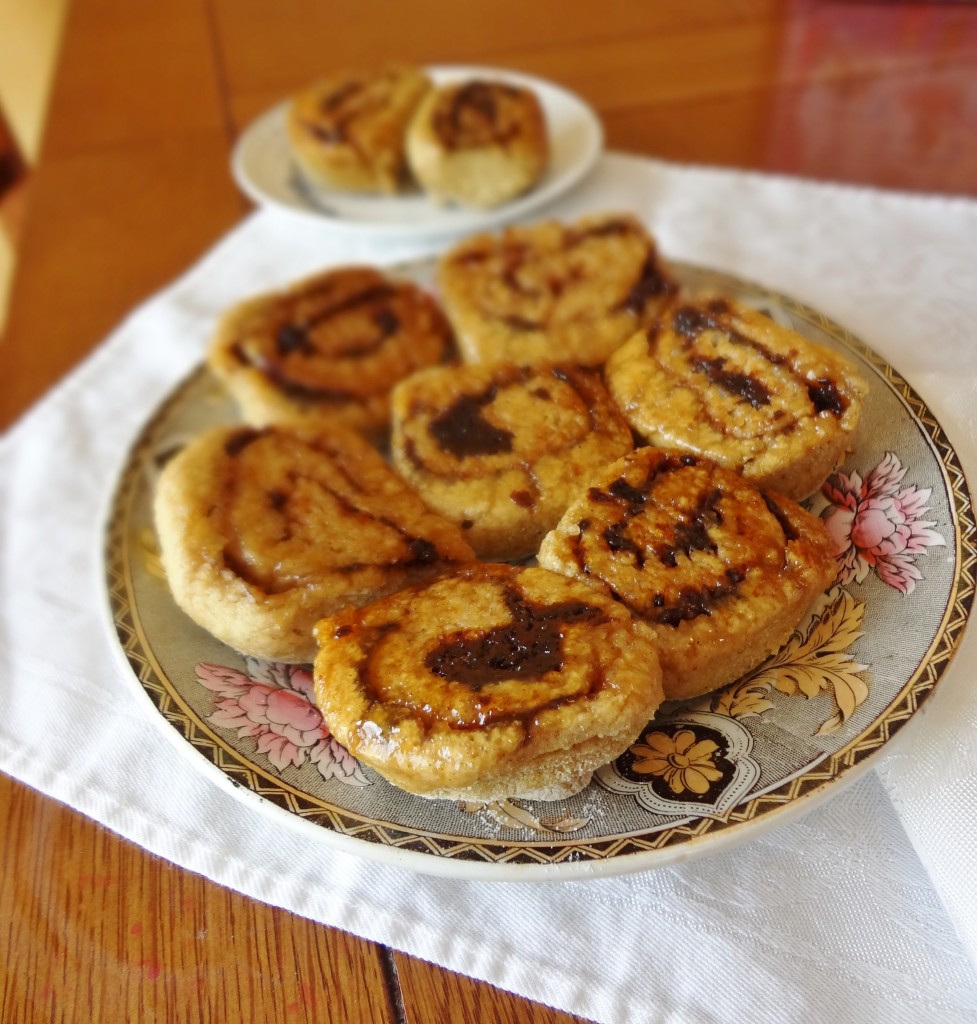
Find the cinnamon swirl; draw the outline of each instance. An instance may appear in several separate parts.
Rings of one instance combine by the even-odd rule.
[[[209,366],[240,405],[244,418],[254,426],[327,418],[370,433],[380,433],[389,423],[389,396],[393,385],[417,369],[436,364],[454,350],[451,328],[434,299],[414,283],[393,279],[370,267],[342,267],[310,277],[281,292],[259,296],[235,307],[222,318],[208,353]]]
[[[832,546],[822,521],[783,496],[757,488],[740,475],[703,458],[682,451],[644,447],[627,455],[610,467],[567,511],[556,528],[543,539],[538,558],[544,568],[606,584],[623,604],[649,625],[658,642],[666,698],[686,698],[712,690],[740,676],[779,648],[837,572]]]
[[[393,394],[391,449],[394,465],[430,507],[466,529],[466,537],[480,557],[489,560],[518,559],[535,552],[544,534],[554,526],[579,488],[579,480],[607,465],[632,448],[632,432],[609,398],[597,370],[571,366],[541,365],[536,368],[499,364],[439,367],[419,372],[398,385]]]
[[[355,756],[399,787],[425,797],[487,801],[515,798],[558,799],[584,787],[594,769],[616,758],[635,738],[661,702],[660,672],[650,630],[598,588],[535,568],[473,564],[433,583],[410,588],[360,609],[348,608],[316,625],[320,650],[315,661],[315,698],[333,735]]]
[[[415,178],[433,199],[484,208],[504,203],[533,187],[544,173],[550,155],[545,114],[538,98],[531,89],[492,80],[474,80],[436,86],[423,98],[407,130],[407,159]]]
[[[438,262],[437,279],[444,308],[456,330],[463,358],[468,362],[507,361],[523,365],[538,362],[572,362],[598,366],[640,327],[649,326],[678,285],[659,261],[654,240],[636,219],[627,215],[601,215],[568,226],[555,221],[508,228],[499,235],[477,235],[451,248]]]
[[[742,473],[756,483],[800,500],[818,489],[851,447],[867,387],[853,365],[841,355],[811,342],[759,312],[729,298],[703,297],[674,303],[651,327],[638,332],[609,359],[604,374],[610,391],[635,431],[652,444],[678,447],[707,456]]]
[[[347,429],[215,427],[189,444],[164,467],[156,491],[154,510],[164,569],[176,603],[200,625],[227,644],[247,654],[294,662],[311,661],[315,651],[312,629],[318,618],[348,604],[362,604],[418,580],[429,579],[453,564],[474,558],[457,527],[427,510],[365,439]]]
[[[375,70],[334,74],[308,87],[293,98],[288,111],[287,130],[292,153],[303,175],[316,185],[348,191],[395,193],[409,182],[404,144],[407,126],[419,103],[432,85],[424,71],[408,66],[391,66]]]

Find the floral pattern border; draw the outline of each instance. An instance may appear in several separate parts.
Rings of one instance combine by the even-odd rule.
[[[869,697],[868,666],[856,662],[852,649],[862,634],[865,604],[837,585],[829,590],[780,650],[755,669],[703,700],[685,704],[689,714],[705,705],[715,721],[711,728],[687,719],[681,727],[655,719],[621,757],[598,773],[598,780],[611,791],[633,794],[640,805],[653,813],[683,817],[695,813],[722,815],[746,798],[760,773],[747,732],[728,721],[761,716],[775,707],[773,693],[812,700],[828,694],[836,709],[817,730],[818,735],[836,732]],[[248,657],[246,673],[225,665],[197,664],[196,681],[215,694],[215,709],[207,718],[213,725],[234,731],[239,739],[251,738],[276,769],[313,763],[322,777],[358,787],[371,784],[356,761],[330,734],[314,702],[312,677],[307,669]],[[821,514],[835,543],[839,583],[862,584],[872,568],[885,583],[907,596],[923,577],[913,558],[946,541],[925,516],[932,491],[902,484],[906,471],[895,452],[889,453],[862,478],[856,471],[834,473],[822,488],[828,504]],[[587,819],[535,816],[513,800],[499,803],[462,805],[467,813],[483,813],[506,827],[541,832],[572,832],[588,824]]]
[[[127,566],[138,545],[130,531],[129,517],[134,493],[140,485],[139,459],[149,448],[183,390],[202,378],[199,370],[157,413],[135,447],[117,490],[107,540],[107,579],[116,632],[138,685],[189,746],[231,781],[262,795],[267,801],[326,830],[415,853],[471,861],[476,876],[478,864],[558,865],[565,862],[606,860],[634,854],[648,854],[722,835],[731,826],[743,825],[819,792],[880,748],[928,696],[952,656],[973,604],[977,537],[968,488],[956,456],[936,420],[908,384],[887,364],[836,324],[807,307],[763,291],[762,295],[860,355],[905,405],[940,465],[952,514],[956,555],[945,614],[923,660],[884,712],[856,734],[849,735],[841,748],[811,769],[749,799],[723,816],[703,814],[658,831],[592,840],[554,839],[552,833],[543,841],[518,843],[485,836],[460,843],[457,836],[443,837],[369,818],[275,782],[212,734],[185,703],[160,669],[140,623]],[[889,572],[906,560],[890,556],[907,553],[913,565],[929,544],[897,527],[913,519],[921,531],[936,525],[923,518],[930,495],[907,495],[902,485],[893,492],[885,519],[897,525],[891,534],[902,550],[861,543],[868,534],[849,528],[849,557],[854,576],[845,586],[861,583],[872,574],[907,595],[920,578],[911,572]],[[840,475],[828,503],[847,508],[853,525],[859,511],[870,510],[875,517],[881,509],[864,502],[874,480],[849,472],[845,481]],[[762,702],[780,698],[780,690],[742,682],[734,701],[745,717],[767,710]],[[516,808],[507,828],[533,829],[523,810]],[[718,287],[743,285],[727,275],[709,274],[709,283]],[[560,822],[547,819],[539,823],[559,833]],[[577,821],[567,819],[566,832],[578,830]],[[645,866],[651,862],[641,858],[634,866]]]

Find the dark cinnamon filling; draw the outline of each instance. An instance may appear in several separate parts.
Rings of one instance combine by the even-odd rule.
[[[732,344],[750,348],[773,366],[788,366],[791,360],[787,355],[774,352],[757,340],[748,337],[733,328],[728,321],[730,307],[725,300],[717,299],[709,302],[704,307],[682,306],[673,312],[671,320],[673,330],[691,344],[705,331],[721,332]],[[755,408],[768,405],[772,399],[769,388],[755,377],[727,368],[726,360],[721,356],[713,359],[703,356],[693,360],[692,368],[706,376],[726,392],[742,398]],[[816,414],[827,412],[840,417],[848,408],[848,401],[835,381],[823,377],[811,382],[795,370],[794,375],[799,387],[805,389]],[[648,332],[649,352],[654,350],[660,325],[656,325]]]
[[[829,412],[837,416],[842,415],[847,407],[847,403],[832,380],[825,378],[819,378],[816,382],[808,387],[808,394],[817,413]]]
[[[424,658],[427,667],[437,676],[459,682],[475,690],[497,682],[514,678],[534,680],[563,668],[563,627],[570,624],[605,622],[607,617],[603,611],[582,601],[569,601],[546,605],[530,603],[514,587],[505,586],[504,601],[511,615],[510,623],[485,630],[466,630],[450,634]]]
[[[313,359],[318,356],[336,361],[362,359],[374,354],[401,331],[402,320],[390,303],[398,293],[390,284],[371,285],[337,300],[331,299],[332,284],[323,288],[311,289],[295,297],[279,323],[250,338],[241,338],[231,346],[231,352],[241,364],[255,368],[288,397],[305,404],[344,404],[361,396],[355,390],[309,384],[301,379],[301,361]],[[316,336],[319,331],[329,331],[329,322],[358,311],[366,312],[369,321],[362,336],[345,341],[341,347],[334,345],[332,351],[317,344]],[[320,302],[322,307],[297,322],[292,311],[300,303]],[[288,365],[298,359],[293,371]]]
[[[616,309],[636,315],[643,313],[650,300],[664,297],[675,292],[677,285],[663,271],[652,252],[647,258],[636,281],[624,299]]]
[[[669,528],[670,535],[656,543],[637,541],[630,531],[632,522],[654,501],[652,491],[662,474],[698,464],[696,456],[669,454],[656,459],[648,468],[645,480],[635,486],[621,476],[603,489],[591,487],[588,497],[593,504],[609,506],[609,513],[616,521],[595,526],[601,539],[611,553],[632,555],[634,567],[641,571],[652,555],[667,569],[680,569],[680,555],[692,560],[697,552],[718,553],[719,546],[711,531],[723,525],[723,488],[716,486],[705,490],[691,508],[676,514],[676,520]],[[717,604],[736,594],[739,586],[747,578],[747,568],[740,566],[728,566],[719,578],[701,585],[674,586],[654,595],[646,607],[633,608],[654,623],[675,626],[703,615],[710,615]],[[588,548],[594,543],[585,539],[595,525],[591,518],[581,518],[577,524],[577,533],[568,538],[570,550],[582,576],[599,576],[626,605],[630,600],[614,591],[614,574],[604,577],[589,561]],[[797,539],[797,534],[783,510],[769,496],[763,495],[766,506],[780,526],[787,542]]]
[[[251,587],[267,594],[275,594],[308,584],[309,580],[324,575],[349,576],[369,569],[429,566],[440,561],[443,556],[434,542],[426,537],[416,535],[386,515],[379,515],[359,505],[354,497],[344,495],[334,487],[337,477],[351,483],[340,464],[329,458],[329,453],[313,442],[309,447],[323,458],[321,473],[316,476],[290,471],[286,476],[293,486],[303,482],[321,491],[324,500],[334,502],[338,508],[337,527],[345,516],[348,521],[373,522],[384,527],[400,539],[399,550],[382,559],[365,550],[361,559],[342,564],[320,564],[305,574],[283,572],[280,563],[272,565],[260,546],[250,545],[246,528],[242,535],[229,525],[234,521],[234,509],[239,498],[261,490],[260,472],[246,466],[227,473],[224,498],[215,508],[224,518],[224,535],[228,538],[222,550],[223,565]],[[303,518],[293,516],[291,505],[292,497],[287,486],[276,486],[266,490],[267,515],[278,517],[282,522],[278,542],[308,543],[294,527]],[[257,440],[273,434],[272,427],[261,430],[245,427],[233,432],[225,442],[224,451],[232,460]]]
[[[726,579],[701,588],[685,587],[680,590],[677,599],[668,606],[653,612],[648,616],[651,620],[660,624],[676,627],[683,621],[690,621],[702,615],[711,615],[712,608],[725,598],[736,593],[739,583],[745,579],[745,573],[732,567],[726,573]]]
[[[758,409],[769,404],[771,399],[770,391],[763,383],[750,375],[726,369],[727,360],[723,357],[711,359],[703,357],[693,361],[693,369],[706,375],[709,380],[731,395],[744,399],[754,408]]]
[[[460,459],[477,455],[487,455],[512,452],[513,433],[491,423],[484,416],[482,410],[494,400],[498,392],[498,387],[494,385],[480,394],[461,396],[446,410],[430,422],[428,430],[442,450]]]
[[[502,97],[519,97],[519,90],[502,84],[473,81],[454,91],[447,103],[443,103],[435,110],[432,120],[432,127],[440,142],[448,149],[494,145],[504,145],[520,134],[521,128],[517,120],[502,117],[498,101]]]

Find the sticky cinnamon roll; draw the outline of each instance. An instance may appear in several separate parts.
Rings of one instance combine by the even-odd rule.
[[[456,330],[463,358],[468,362],[507,361],[523,365],[543,361],[599,365],[640,327],[651,325],[665,301],[678,289],[675,280],[659,261],[654,240],[635,218],[625,215],[601,215],[568,226],[555,221],[508,228],[498,235],[477,235],[454,246],[438,261],[437,280],[444,309]]]
[[[393,390],[391,452],[395,467],[431,508],[460,525],[478,555],[487,560],[518,559],[535,552],[544,534],[554,526],[579,488],[579,481],[618,458],[633,446],[630,428],[614,407],[596,370],[572,366],[547,365],[525,367],[498,363],[431,368],[413,375]]]
[[[254,426],[328,419],[374,434],[381,433],[389,425],[390,391],[397,382],[416,370],[439,362],[454,350],[452,330],[433,297],[412,282],[392,278],[370,267],[343,267],[312,276],[281,292],[259,296],[234,307],[221,319],[208,353],[209,366],[239,404],[244,418]]]
[[[567,511],[556,528],[544,538],[538,556],[541,567],[607,585],[625,607],[649,625],[658,642],[666,698],[679,699],[707,692],[735,679],[779,649],[819,595],[831,584],[837,571],[832,546],[823,522],[786,497],[758,488],[739,475],[697,455],[645,446],[615,462]]]
[[[543,175],[550,155],[545,114],[539,99],[531,89],[493,80],[473,80],[436,86],[424,97],[411,121],[407,133],[407,159],[416,181],[436,200],[486,208],[506,202],[533,187]]]
[[[316,700],[333,735],[356,757],[401,788],[424,797],[488,801],[510,798],[559,799],[585,786],[593,770],[617,757],[635,738],[661,702],[660,672],[650,631],[599,589],[540,569],[478,563],[430,584],[410,588],[360,609],[349,608],[320,622],[315,629],[320,648],[314,670]]]
[[[406,161],[405,136],[408,124],[419,103],[432,86],[428,76],[418,68],[407,66],[391,66],[378,69],[334,74],[308,87],[294,97],[288,109],[287,131],[292,153],[303,175],[315,185],[349,191],[393,193],[405,187],[409,180]]]
[[[723,297],[705,297],[675,303],[648,328],[638,332],[610,358],[604,370],[609,390],[635,431],[652,444],[678,447],[704,455],[743,474],[760,486],[771,488],[799,500],[815,492],[851,448],[867,386],[851,362],[834,351],[814,343],[739,302]]]
[[[475,557],[457,527],[429,511],[369,444],[352,430],[216,427],[197,438],[166,464],[158,481],[154,510],[163,566],[176,603],[205,630],[243,653],[290,662],[311,661],[316,648],[311,629],[319,618],[347,604],[361,604]]]

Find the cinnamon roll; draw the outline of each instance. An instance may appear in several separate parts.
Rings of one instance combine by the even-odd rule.
[[[485,801],[513,798],[558,799],[572,794],[588,783],[592,771],[617,757],[637,736],[661,702],[660,671],[650,630],[599,589],[540,569],[475,563],[431,584],[413,587],[360,609],[349,608],[318,623],[315,633],[320,646],[314,668],[316,700],[332,733],[354,756],[403,789],[425,797]]]
[[[637,333],[608,360],[604,373],[609,390],[635,431],[651,444],[684,448],[742,472],[749,480],[799,500],[815,492],[850,449],[868,386],[848,359],[781,326],[762,313],[729,298],[705,297],[675,303],[648,328]]]
[[[789,499],[753,485],[738,474],[701,457],[680,451],[643,447],[615,462],[567,511],[556,528],[544,538],[538,556],[541,567],[604,584],[631,612],[647,623],[658,641],[665,695],[671,699],[686,698],[712,690],[736,678],[779,649],[819,595],[834,581],[836,569],[832,546],[823,522]]]
[[[533,187],[544,173],[550,156],[545,114],[538,98],[531,89],[494,80],[474,80],[436,86],[424,97],[410,123],[406,137],[408,163],[417,181],[435,200],[485,208],[504,203]]]
[[[434,299],[420,287],[408,281],[393,279],[370,267],[343,267],[315,275],[281,292],[259,296],[234,307],[221,320],[208,353],[209,366],[240,405],[244,418],[254,426],[327,418],[373,434],[382,432],[389,425],[390,391],[397,382],[419,368],[437,364],[454,350],[452,330]]]
[[[555,525],[578,489],[580,480],[618,458],[632,447],[631,431],[610,400],[597,370],[571,366],[542,365],[527,368],[500,363],[432,368],[413,375],[393,390],[391,452],[395,467],[431,508],[460,525],[479,557],[488,560],[519,559],[535,552],[544,534]]]
[[[437,280],[445,311],[455,328],[463,357],[467,362],[506,361],[523,365],[538,362],[571,362],[598,366],[640,327],[649,326],[678,285],[659,261],[654,240],[634,217],[623,215],[601,215],[568,226],[555,221],[508,228],[498,235],[477,235],[453,247],[438,261]]]
[[[292,153],[303,175],[315,185],[349,191],[395,193],[409,182],[405,150],[405,136],[408,124],[421,100],[432,86],[428,77],[422,70],[408,66],[391,66],[375,70],[334,74],[308,87],[293,98],[288,110],[287,131]]]
[[[316,648],[311,631],[318,618],[348,604],[362,604],[413,582],[428,579],[474,556],[457,527],[429,511],[364,438],[347,429],[216,427],[197,438],[166,464],[158,481],[154,510],[163,566],[175,601],[188,615],[217,638],[244,653],[289,662],[311,661]]]

